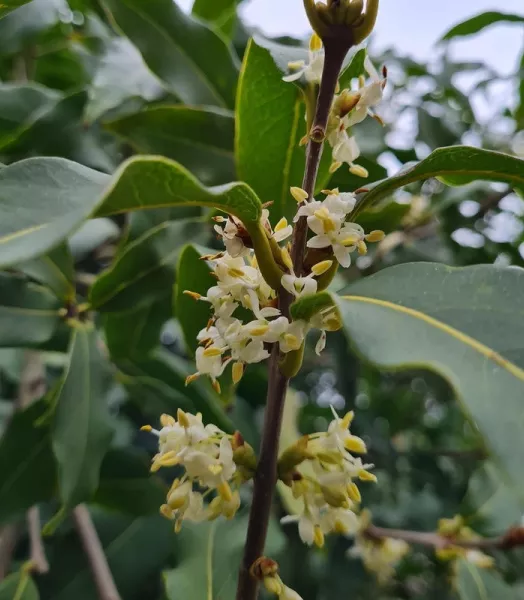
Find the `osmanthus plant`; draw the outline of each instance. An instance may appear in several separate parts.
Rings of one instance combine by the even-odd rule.
[[[26,513],[30,559],[0,584],[0,599],[151,598],[156,591],[139,596],[135,575],[146,564],[145,580],[170,565],[170,547],[176,546],[176,566],[165,572],[163,598],[255,600],[262,589],[282,600],[297,600],[309,593],[290,583],[281,531],[318,556],[344,539],[343,561],[358,557],[386,591],[412,548],[429,547],[446,568],[447,587],[464,599],[517,598],[514,572],[497,573],[501,553],[522,545],[522,404],[524,396],[524,317],[518,301],[524,294],[524,272],[520,268],[486,265],[457,268],[427,261],[386,266],[369,276],[347,277],[360,259],[385,255],[393,245],[398,207],[377,218],[377,208],[398,189],[430,179],[452,188],[478,181],[500,182],[520,194],[524,189],[524,161],[512,155],[457,145],[439,149],[383,180],[364,150],[366,126],[382,129],[381,106],[388,102],[388,70],[374,65],[362,43],[372,33],[379,10],[379,0],[303,0],[313,31],[308,48],[254,37],[247,42],[240,67],[230,44],[236,3],[224,9],[196,0],[191,19],[168,0],[103,0],[101,10],[77,1],[59,24],[36,1],[0,6],[0,16],[35,44],[21,53],[15,34],[6,51],[18,83],[0,87],[0,102],[9,118],[0,121],[0,150],[7,164],[0,171],[0,346],[23,349],[22,368],[0,356],[1,376],[17,382],[15,408],[0,442],[0,576],[7,572],[19,532],[18,521]],[[440,514],[426,531],[382,527],[380,510],[362,500],[381,484],[383,455],[375,450],[357,401],[355,410],[339,411],[331,401],[328,422],[303,436],[286,422],[297,401],[290,385],[307,367],[311,337],[319,366],[343,333],[348,371],[358,359],[383,371],[428,371],[441,376],[469,422],[460,426],[488,459],[472,493],[497,506],[494,537],[481,536],[462,515]],[[71,578],[54,576],[54,561],[70,551],[70,515],[88,558],[94,586],[82,572]],[[82,47],[49,63],[44,43],[66,27],[65,39]],[[84,61],[83,79],[101,48],[103,53],[87,94],[76,89],[77,80],[68,69],[72,60]],[[125,446],[137,435],[154,455],[148,466]],[[50,86],[54,76],[68,93],[27,82],[31,69]],[[136,518],[122,529],[112,523],[113,511]],[[258,436],[254,406],[263,395],[264,419]],[[88,240],[93,224],[108,226],[109,232]],[[52,27],[27,19],[34,8]],[[112,134],[127,142],[117,152]],[[75,19],[86,24],[81,34],[74,30]],[[59,137],[58,151],[50,151],[52,137]],[[121,550],[136,535],[132,552]],[[327,597],[312,590],[307,600]],[[351,595],[351,578],[342,587]]]

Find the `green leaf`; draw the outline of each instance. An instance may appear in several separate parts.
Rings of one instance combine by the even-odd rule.
[[[0,18],[5,16],[14,10],[27,3],[32,0],[4,0],[3,4],[0,7]]]
[[[137,516],[152,514],[157,514],[160,506],[165,502],[167,487],[158,476],[150,475],[150,460],[147,454],[131,449],[113,449],[108,452],[101,465],[99,486],[93,499],[94,502],[112,510]]]
[[[524,15],[520,15],[509,13],[504,13],[496,11],[488,11],[475,16],[451,28],[441,39],[443,41],[459,37],[463,37],[475,34],[496,23],[524,23]]]
[[[511,440],[518,439],[523,406],[524,378],[523,312],[515,306],[515,299],[524,294],[524,270],[483,266],[455,269],[435,264],[417,263],[395,266],[349,286],[337,300],[346,333],[359,353],[378,366],[387,369],[427,368],[441,374],[453,388],[466,413],[482,434],[497,466],[518,489],[519,494],[523,496],[521,469],[524,454]],[[298,301],[293,309],[293,316],[311,314],[314,310],[328,306],[329,294],[324,293]]]
[[[524,504],[515,487],[510,484],[497,466],[490,461],[486,461],[473,475],[470,479],[466,499],[469,505],[476,509],[472,518],[482,526],[482,530],[493,535],[499,535],[510,527],[519,523],[524,513]]]
[[[190,107],[181,105],[153,107],[105,124],[106,128],[121,136],[139,152],[157,154],[176,160],[189,170],[206,185],[224,183],[235,179],[235,170],[233,150],[234,146],[234,119],[232,113],[219,109]]]
[[[215,105],[230,108],[234,107],[236,83],[238,75],[236,60],[231,50],[222,37],[203,23],[196,20],[185,14],[170,0],[151,0],[145,3],[141,0],[103,0],[116,23],[124,33],[137,46],[149,67],[169,88],[177,96],[186,104]]]
[[[52,450],[50,434],[48,427],[38,424],[38,420],[46,413],[48,406],[44,401],[39,401],[23,411],[14,414],[0,441],[0,471],[2,475],[0,482],[0,522],[4,522],[14,519],[35,504],[51,500],[56,487],[56,466]]]
[[[242,555],[247,527],[247,515],[237,515],[233,521],[220,520],[211,523],[191,524],[184,524],[176,542],[178,565],[164,574],[167,600],[178,600],[182,598],[189,598],[213,600],[229,599],[235,596],[238,572]],[[271,520],[265,552],[269,556],[273,556],[283,549],[284,538],[275,522]]]
[[[60,304],[57,299],[44,288],[26,281],[21,277],[0,272],[0,347],[33,347],[48,341],[52,336],[60,321]]]
[[[150,588],[151,582],[155,582],[159,572],[168,559],[172,551],[174,533],[171,525],[167,520],[159,516],[148,516],[134,519],[113,513],[103,513],[93,509],[92,516],[106,556],[111,573],[122,598],[136,598],[138,590]],[[69,555],[78,552],[78,541],[65,540],[63,546],[58,546],[57,551],[50,559],[51,572],[61,578],[48,597],[54,600],[92,600],[99,596],[93,579],[91,570],[83,555],[79,554],[73,571],[70,562]]]
[[[129,358],[138,358],[147,356],[160,342],[160,335],[163,325],[172,315],[171,289],[168,289],[166,295],[158,300],[137,309],[120,313],[116,312],[106,314],[104,318],[104,330],[106,342],[112,359],[117,360]]]
[[[524,160],[502,153],[465,146],[455,146],[439,149],[430,154],[426,159],[414,165],[409,165],[397,175],[373,185],[368,193],[364,194],[359,203],[354,214],[358,214],[365,208],[390,195],[397,189],[414,182],[437,177],[447,185],[463,185],[478,180],[505,182],[517,188],[524,188]]]
[[[208,22],[221,31],[226,37],[231,38],[235,26],[236,18],[236,10],[239,0],[195,0],[192,9],[192,14],[198,18]]]
[[[188,245],[181,251],[177,271],[177,279],[175,289],[175,313],[182,329],[187,346],[193,354],[198,346],[197,335],[206,325],[210,317],[210,308],[207,302],[198,302],[184,293],[185,290],[193,291],[205,296],[208,290],[214,283],[210,268],[206,262],[202,260],[200,252],[193,245]]]
[[[63,159],[47,158],[28,159],[0,169],[0,266],[24,261],[44,253],[59,243],[90,216],[102,217],[139,209],[197,206],[211,206],[235,215],[250,229],[257,229],[262,210],[261,201],[245,183],[235,183],[209,188],[204,187],[185,169],[173,161],[159,157],[133,157],[124,163],[112,178],[101,173]]]
[[[402,204],[392,201],[383,205],[381,204],[365,211],[359,215],[358,222],[364,229],[365,231],[382,230],[388,233],[399,229],[405,216],[411,211],[411,204]]]
[[[174,268],[180,250],[179,241],[184,222],[165,222],[149,231],[123,248],[110,267],[99,276],[91,288],[89,297],[91,305],[96,309],[107,312],[117,312],[146,306],[166,295],[172,288],[174,281]]]
[[[43,114],[56,105],[61,97],[59,93],[34,83],[20,84],[12,84],[6,83],[0,85],[0,149],[4,151],[24,133]]]
[[[518,600],[518,593],[503,581],[497,573],[491,570],[479,568],[466,560],[459,560],[458,565],[457,574],[455,583],[460,600],[493,600],[497,599],[510,600]]]
[[[79,323],[72,331],[70,350],[70,360],[55,400],[56,405],[53,426],[53,447],[59,466],[59,479],[61,499],[66,508],[70,508],[88,499],[98,487],[100,466],[111,440],[113,431],[106,398],[109,376],[106,363],[100,352],[96,332]]]
[[[32,579],[29,572],[22,569],[21,571],[12,574],[6,577],[0,584],[0,600],[39,600],[40,596],[39,595],[38,589]]]
[[[244,181],[250,185],[264,202],[272,201],[271,218],[275,223],[285,215],[290,221],[296,212],[296,203],[289,191],[291,186],[301,186],[305,167],[305,147],[298,144],[306,133],[305,104],[302,91],[296,86],[282,81],[282,72],[277,65],[269,49],[270,44],[259,39],[250,41],[245,53],[239,84],[236,114],[236,144],[235,151],[238,175]],[[319,178],[319,187],[325,182],[330,163],[330,152],[324,152]]]
[[[48,287],[55,293],[57,297],[63,300],[71,300],[75,298],[75,280],[74,261],[67,244],[62,244],[49,252],[48,254],[27,262],[16,265],[16,269],[24,273],[33,279]]]
[[[86,107],[85,118],[90,122],[95,121],[111,109],[119,107],[124,101],[133,98],[139,98],[149,101],[156,100],[165,93],[157,78],[151,73],[144,63],[140,54],[134,46],[125,38],[118,38],[111,41],[102,57],[89,89],[89,100]]]
[[[339,84],[341,89],[351,88],[351,84],[352,80],[366,73],[365,66],[365,61],[367,54],[366,48],[357,48],[352,49],[346,58],[339,77]]]

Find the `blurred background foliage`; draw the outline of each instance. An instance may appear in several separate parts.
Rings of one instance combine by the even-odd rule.
[[[156,423],[162,412],[174,414],[178,408],[202,412],[206,420],[228,429],[237,428],[257,447],[266,388],[265,366],[249,368],[237,391],[226,385],[221,398],[204,382],[185,387],[184,378],[191,370],[192,339],[206,313],[179,292],[205,285],[207,275],[187,243],[203,248],[217,247],[207,212],[200,208],[168,208],[88,221],[67,240],[75,264],[65,285],[49,276],[50,266],[68,260],[66,250],[50,253],[51,261],[24,263],[0,274],[1,298],[17,293],[12,284],[34,282],[33,292],[42,293],[41,281],[67,298],[71,288],[84,300],[93,282],[106,359],[114,377],[99,380],[114,431],[112,446],[102,459],[99,485],[89,507],[123,600],[206,598],[206,556],[212,527],[214,598],[233,598],[249,503],[248,496],[235,522],[185,527],[178,538],[157,512],[172,473],[149,474],[148,462],[156,441],[138,428],[145,423]],[[192,18],[169,6],[170,1],[108,0],[35,0],[19,7],[2,4],[0,26],[0,162],[7,164],[33,156],[60,156],[111,175],[123,160],[138,153],[162,155],[179,161],[209,186],[243,178],[242,161],[234,158],[235,128],[233,108],[240,66],[251,32],[237,16],[235,0],[195,0]],[[426,372],[382,373],[353,357],[343,334],[333,334],[324,355],[317,357],[310,348],[287,407],[285,437],[324,429],[330,418],[330,404],[341,411],[356,408],[355,433],[366,439],[380,484],[365,490],[364,505],[370,508],[378,525],[433,531],[439,518],[462,513],[480,534],[498,534],[522,515],[522,507],[485,459],[482,440],[466,420],[445,381]],[[380,111],[386,128],[369,119],[356,131],[372,183],[439,147],[464,143],[524,156],[524,63],[510,78],[514,93],[489,122],[478,120],[471,97],[488,95],[500,76],[480,62],[454,62],[448,49],[456,37],[477,33],[478,21],[471,21],[446,36],[429,65],[402,54],[401,48],[370,54],[375,65],[388,65],[387,99]],[[521,266],[524,253],[524,201],[503,184],[477,183],[450,189],[435,179],[408,187],[360,216],[365,229],[384,229],[389,235],[373,254],[360,258],[335,284],[339,287],[396,263],[430,260],[458,266],[482,263]],[[50,428],[39,392],[32,391],[38,402],[13,415],[15,407],[25,408],[20,388],[37,355],[43,366],[36,383],[52,394],[63,368],[68,335],[59,328],[50,337],[28,318],[25,332],[16,330],[0,348],[0,521],[2,525],[0,572],[13,572],[0,589],[0,598],[10,599],[18,569],[27,558],[29,545],[22,514],[37,502],[45,523],[59,508]],[[284,580],[307,600],[351,599],[456,599],[447,568],[430,551],[417,548],[403,561],[393,582],[383,587],[346,553],[352,542],[343,538],[330,541],[322,551],[307,551],[292,527],[280,528],[274,520],[268,550],[280,559]],[[19,600],[95,600],[98,596],[73,520],[68,516],[44,543],[51,571],[37,576]],[[496,556],[502,574],[524,598],[524,552]],[[361,186],[363,181],[337,171],[328,185],[349,191]],[[219,31],[232,53],[196,25],[193,18]],[[271,201],[271,181],[260,181],[262,201]],[[126,265],[143,265],[139,278],[128,277]],[[173,61],[187,65],[182,77],[169,69]],[[275,41],[294,48],[304,41],[281,37]],[[513,23],[524,31],[524,16],[514,16]],[[496,27],[501,16],[480,23]],[[0,306],[0,321],[11,318]],[[275,516],[283,512],[277,498]]]

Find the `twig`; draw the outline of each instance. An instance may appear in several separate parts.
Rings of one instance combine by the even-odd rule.
[[[30,559],[33,570],[40,574],[46,574],[49,570],[49,564],[47,560],[41,533],[41,526],[39,508],[36,506],[32,506],[28,511],[26,516],[30,543]]]
[[[0,582],[5,578],[9,571],[12,560],[12,555],[17,542],[20,531],[20,527],[15,524],[4,526],[0,531]]]
[[[520,527],[510,528],[507,532],[500,536],[491,538],[481,538],[474,540],[456,540],[451,537],[447,537],[434,532],[422,532],[406,530],[384,528],[371,525],[366,530],[366,535],[371,538],[379,540],[386,538],[391,538],[406,541],[407,543],[428,546],[440,549],[452,546],[470,549],[487,550],[492,550],[496,549],[507,550],[520,546],[524,546],[524,528]]]
[[[280,435],[284,405],[289,379],[282,374],[279,368],[280,354],[278,344],[274,344],[272,351],[269,372],[267,404],[257,471],[254,480],[254,490],[242,563],[240,568],[236,600],[256,600],[258,593],[259,581],[250,574],[250,570],[255,561],[262,556],[265,544],[273,499],[277,480],[278,442]],[[334,42],[325,47],[325,65],[320,86],[316,110],[307,150],[305,172],[302,186],[311,199],[313,195],[329,113],[343,60],[349,48],[347,43]],[[291,255],[295,274],[298,276],[302,274],[307,237],[307,219],[301,218],[294,229]],[[282,288],[279,292],[279,308],[283,316],[289,317],[289,308],[292,297]]]
[[[85,552],[87,556],[95,583],[98,592],[99,600],[121,600],[119,593],[113,578],[102,546],[86,505],[80,504],[73,511],[73,518]]]

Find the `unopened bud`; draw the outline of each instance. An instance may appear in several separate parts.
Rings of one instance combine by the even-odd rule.
[[[278,463],[278,469],[279,477],[284,481],[289,481],[292,474],[296,467],[306,460],[314,458],[314,456],[308,450],[309,437],[305,435],[283,452],[279,458]]]
[[[279,566],[277,562],[270,558],[264,556],[259,558],[254,562],[250,568],[250,573],[255,579],[262,580],[266,577],[273,577],[278,576]]]
[[[349,498],[352,500],[356,503],[360,503],[361,501],[361,495],[358,487],[354,482],[350,482],[347,486],[347,490]]]
[[[364,454],[367,452],[367,448],[363,440],[357,436],[349,435],[344,441],[344,445],[347,450],[359,454]]]
[[[309,45],[310,50],[314,52],[315,51],[319,51],[322,47],[322,41],[318,35],[314,32],[310,38]]]

